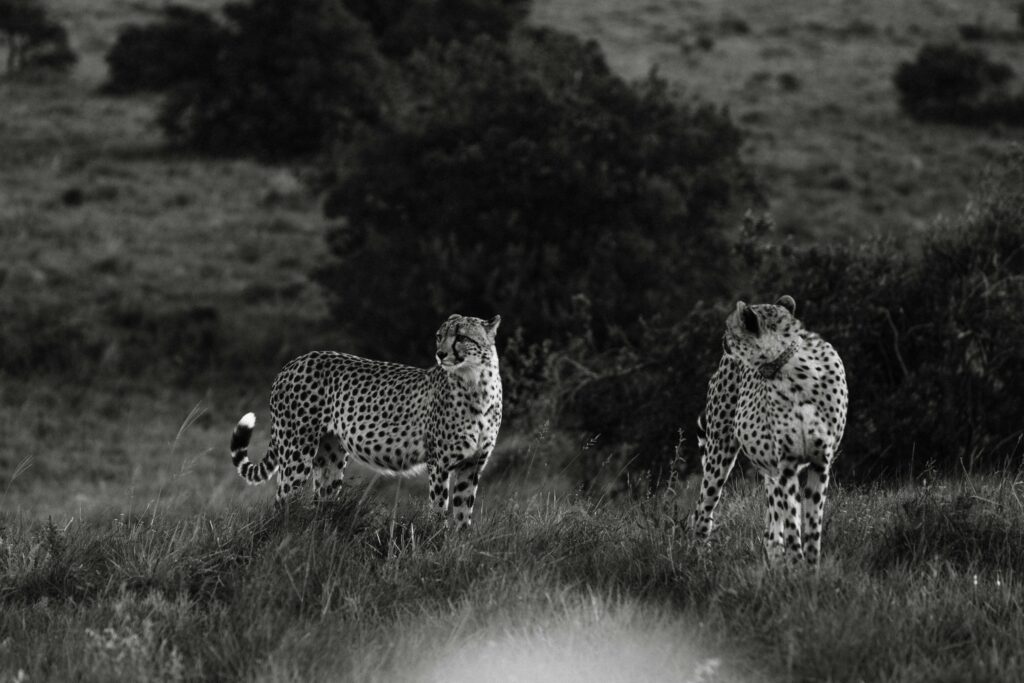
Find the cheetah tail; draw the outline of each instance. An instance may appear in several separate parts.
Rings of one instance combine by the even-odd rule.
[[[244,415],[237,424],[232,434],[230,447],[233,465],[236,467],[238,474],[250,484],[258,484],[266,481],[277,468],[277,459],[275,451],[271,448],[263,459],[257,464],[250,462],[247,452],[251,437],[255,424],[255,414],[250,412]]]

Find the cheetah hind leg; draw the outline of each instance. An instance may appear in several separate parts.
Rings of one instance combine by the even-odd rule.
[[[765,555],[770,565],[775,565],[784,557],[788,557],[792,565],[803,560],[803,549],[801,543],[800,508],[797,492],[799,481],[796,469],[788,463],[781,468],[780,474],[777,478],[765,476],[765,484],[768,495],[768,506],[764,541]]]
[[[802,536],[804,555],[807,562],[812,566],[817,564],[820,558],[821,539],[823,530],[822,521],[829,476],[828,466],[812,463],[806,470],[806,481],[803,483],[801,501],[803,517],[802,522]]]
[[[290,499],[303,487],[311,472],[314,457],[316,453],[318,444],[315,438],[299,439],[297,444],[282,450],[282,458],[277,472],[278,484],[275,502],[278,508],[286,507]]]
[[[321,438],[317,453],[313,460],[314,502],[320,504],[337,498],[342,488],[344,477],[344,472],[348,462],[348,454],[343,448],[337,435],[329,433],[324,433]]]

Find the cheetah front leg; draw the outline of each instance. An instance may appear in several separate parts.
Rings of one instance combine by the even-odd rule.
[[[703,471],[701,490],[693,518],[695,535],[698,540],[705,541],[710,537],[714,522],[714,512],[720,500],[725,483],[736,462],[740,445],[732,438],[724,447],[719,440],[708,439],[705,443],[704,455],[702,459]]]
[[[461,530],[471,527],[474,504],[476,497],[480,474],[484,467],[490,454],[489,448],[476,456],[465,459],[454,468],[454,474],[452,500],[453,512],[457,527]]]
[[[438,460],[429,460],[427,466],[429,493],[429,507],[432,512],[442,515],[448,510],[450,472],[449,468]]]

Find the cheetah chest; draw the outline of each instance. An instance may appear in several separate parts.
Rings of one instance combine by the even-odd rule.
[[[736,436],[749,459],[762,470],[774,471],[782,459],[791,459],[799,462],[824,464],[837,439],[831,428],[833,408],[829,403],[824,372],[808,364],[797,364],[773,379],[763,379],[751,373],[741,390],[735,420]]]

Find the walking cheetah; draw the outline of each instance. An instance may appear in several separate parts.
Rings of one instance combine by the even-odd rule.
[[[698,418],[698,441],[703,450],[703,481],[694,519],[696,537],[706,539],[711,533],[715,508],[741,449],[763,476],[768,497],[763,544],[770,563],[788,553],[794,562],[804,558],[813,565],[819,560],[824,503],[830,472],[845,427],[848,397],[844,367],[835,349],[818,335],[807,330],[795,316],[796,303],[789,295],[780,298],[775,305],[748,305],[740,301],[726,322],[722,359],[709,384],[705,422]]]
[[[430,508],[443,513],[449,509],[449,483],[454,517],[459,528],[470,527],[480,474],[494,447],[501,422],[502,390],[495,339],[501,316],[488,320],[452,314],[436,333],[436,364],[428,370],[328,351],[311,352],[289,362],[275,379],[269,400],[272,416],[270,446],[260,463],[251,463],[246,453],[255,423],[253,412],[242,417],[231,436],[232,461],[241,477],[251,484],[262,483],[276,470],[278,476],[277,501],[284,501],[302,486],[312,471],[316,501],[338,493],[350,455],[384,473],[428,472]]]

